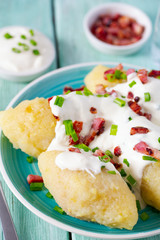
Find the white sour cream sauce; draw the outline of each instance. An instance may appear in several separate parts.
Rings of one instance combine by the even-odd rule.
[[[51,47],[48,43],[48,39],[42,34],[34,30],[34,36],[31,36],[31,35],[28,28],[15,26],[16,27],[8,27],[0,30],[0,68],[12,72],[24,72],[30,70],[39,70],[51,57],[51,53],[53,56],[53,51],[51,51]],[[23,47],[24,46],[19,46],[18,43],[23,43],[29,46],[29,50],[24,52]],[[37,49],[40,53],[39,55],[35,55],[32,53],[33,49]],[[3,36],[7,33],[8,33],[14,38],[7,39]],[[12,49],[12,48],[16,48],[22,51],[20,52],[22,53],[15,53]],[[31,38],[32,39],[38,44],[34,47],[30,42]],[[27,39],[22,39],[20,35],[25,35]]]
[[[93,119],[99,117],[106,119],[105,127],[105,131],[99,136],[94,139],[89,146],[91,148],[98,147],[103,151],[109,150],[113,153],[116,146],[120,146],[122,153],[117,162],[122,163],[127,175],[130,174],[136,179],[136,183],[133,189],[138,198],[141,202],[141,208],[144,204],[140,198],[140,186],[144,167],[149,164],[153,164],[149,161],[146,161],[142,159],[143,154],[137,152],[133,150],[134,146],[142,140],[152,147],[159,149],[160,145],[158,139],[160,136],[160,110],[159,106],[160,102],[160,95],[158,92],[160,88],[160,80],[153,78],[148,78],[149,82],[143,85],[135,73],[130,74],[126,83],[120,84],[113,88],[118,92],[119,96],[126,96],[130,90],[135,96],[140,96],[140,101],[138,102],[144,111],[152,114],[151,122],[143,116],[139,116],[130,109],[125,98],[121,98],[126,101],[126,105],[122,107],[113,102],[115,97],[113,96],[106,97],[86,96],[78,95],[74,92],[63,96],[65,100],[62,107],[54,105],[56,96],[50,102],[50,106],[53,114],[60,117],[60,121],[58,121],[55,130],[56,134],[47,151],[56,150],[60,150],[65,151],[56,157],[56,165],[62,169],[67,168],[71,170],[84,170],[95,175],[101,172],[101,166],[104,165],[97,157],[91,156],[91,152],[74,153],[68,151],[69,143],[69,139],[65,132],[65,128],[63,124],[63,120],[82,121],[83,123],[83,129],[80,135],[84,136],[89,133]],[[146,127],[150,131],[146,134],[140,134],[130,135],[130,131],[132,127],[136,127],[139,126]],[[110,129],[112,124],[118,125],[118,130],[116,136],[110,135]],[[149,92],[151,97],[151,102],[144,102],[144,93]],[[90,111],[91,106],[97,109],[97,113],[93,115]],[[128,167],[122,162],[125,157],[131,165]],[[114,166],[110,163],[106,163],[106,168],[110,170],[110,167],[115,170]],[[129,87],[129,83],[134,80],[137,83],[131,88]],[[131,121],[128,120],[129,117],[133,117]]]

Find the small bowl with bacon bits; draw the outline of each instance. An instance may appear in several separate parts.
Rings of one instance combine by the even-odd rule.
[[[146,43],[150,36],[152,31],[152,25],[150,20],[146,14],[139,9],[127,4],[121,3],[109,3],[107,4],[103,4],[92,9],[87,13],[84,19],[84,30],[87,37],[92,46],[104,53],[111,54],[120,55],[124,55],[131,54],[137,51]]]

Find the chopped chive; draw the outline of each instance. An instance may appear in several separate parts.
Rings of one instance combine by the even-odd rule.
[[[113,158],[113,155],[111,151],[110,150],[106,150],[105,153],[107,155],[111,158]]]
[[[12,51],[16,53],[22,53],[20,52],[22,51],[17,48],[12,48]]]
[[[88,88],[84,87],[84,95],[86,96],[93,95],[93,94]]]
[[[80,149],[82,149],[86,152],[92,151],[91,150],[89,147],[82,143],[83,144],[78,144],[73,146]]]
[[[126,74],[122,72],[121,77],[121,79],[126,80],[127,80],[127,75]]]
[[[133,119],[130,117],[128,117],[128,120],[131,121]]]
[[[129,167],[130,164],[127,159],[123,159],[123,163],[125,164]]]
[[[130,183],[126,182],[130,190],[132,191],[132,187]]]
[[[34,55],[40,55],[40,54],[39,50],[35,49],[32,51]]]
[[[126,98],[126,96],[121,95],[122,98]]]
[[[7,39],[10,39],[14,37],[8,33],[7,33],[5,35],[4,33],[4,37]]]
[[[118,126],[119,125],[116,125],[112,124],[110,131],[110,135],[116,135],[117,134]]]
[[[106,77],[109,82],[111,82],[115,81],[115,75],[113,74],[107,74]]]
[[[30,185],[30,190],[33,191],[41,191],[42,189],[44,184],[41,182],[32,182]]]
[[[105,155],[101,157],[100,156],[98,157],[100,161],[105,162],[105,163],[110,162],[111,158],[107,155]]]
[[[34,45],[32,46],[37,46],[37,42],[35,40],[31,39],[30,40],[30,44]]]
[[[106,166],[101,166],[101,169],[104,169],[105,167]]]
[[[75,142],[79,139],[78,138],[77,134],[74,129],[73,132],[72,131],[71,136],[74,142]]]
[[[148,220],[149,219],[149,215],[145,212],[143,212],[140,216],[140,218],[144,221]]]
[[[29,46],[27,44],[19,42],[18,44],[19,46],[23,46],[23,50],[26,51],[30,50],[29,49]]]
[[[157,79],[160,79],[160,76],[157,76]]]
[[[25,35],[21,35],[22,40],[23,39],[27,39],[27,38]]]
[[[159,136],[158,141],[160,144],[160,138]]]
[[[130,84],[129,84],[130,89],[131,88],[137,83],[133,80]]]
[[[152,157],[148,156],[142,156],[143,161],[144,160],[153,161],[157,162],[158,160]]]
[[[57,206],[56,205],[53,209],[59,213],[63,215],[66,214],[64,210],[63,212],[63,209],[61,207]]]
[[[135,185],[136,184],[136,180],[130,175],[128,175],[127,179],[131,185]]]
[[[141,206],[139,200],[136,200],[136,204],[138,212],[141,210]]]
[[[92,149],[92,151],[93,153],[100,148],[96,147]]]
[[[35,158],[31,156],[28,156],[27,158],[27,162],[32,163],[33,163]]]
[[[47,197],[51,199],[53,199],[53,197],[51,193],[49,192],[46,193],[46,197]]]
[[[54,105],[56,105],[60,107],[62,107],[63,103],[64,103],[65,99],[62,97],[57,96],[55,100]]]
[[[114,171],[107,171],[107,173],[112,174],[114,174],[115,176],[116,172]]]
[[[31,36],[34,36],[34,32],[31,28],[29,31],[29,32]]]
[[[122,177],[126,177],[127,175],[124,169],[121,169],[120,173]]]
[[[105,97],[111,96],[107,93],[106,93],[102,96]]]
[[[66,95],[70,93],[72,91],[68,90],[65,94]]]
[[[78,139],[78,137],[73,127],[73,125],[72,120],[64,120],[63,123],[65,126],[66,135],[71,136],[74,142],[76,142]]]
[[[120,107],[126,106],[125,105],[126,102],[123,100],[119,98],[115,98],[114,101],[114,103],[118,104]]]
[[[121,74],[123,73],[119,70],[115,70],[115,71],[114,75],[116,79],[121,79]]]
[[[144,93],[144,97],[146,103],[147,102],[151,100],[151,97],[149,92],[145,92],[147,93]]]
[[[76,94],[79,95],[83,95],[82,92],[83,91],[76,91]]]
[[[103,97],[103,95],[99,94],[97,94],[96,97]]]

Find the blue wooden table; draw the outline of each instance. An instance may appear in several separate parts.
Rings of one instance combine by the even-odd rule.
[[[0,28],[9,25],[22,25],[39,30],[51,39],[55,45],[57,53],[56,59],[50,70],[68,65],[82,62],[101,61],[105,61],[127,63],[134,64],[150,68],[154,68],[154,64],[151,55],[151,40],[136,54],[128,56],[112,56],[101,53],[94,49],[88,42],[84,34],[82,25],[84,16],[89,9],[99,4],[109,2],[108,0],[83,0],[79,1],[75,0],[18,0],[0,0]],[[2,183],[5,194],[12,217],[20,240],[91,240],[91,238],[81,236],[67,232],[47,223],[36,216],[22,205],[11,192],[0,174],[0,180]],[[3,110],[14,96],[27,84],[24,83],[14,83],[1,79],[0,80],[0,110]],[[159,3],[159,0],[124,0],[119,2],[129,3],[143,10],[150,18],[153,24],[154,24]],[[156,240],[160,239],[160,235],[154,237],[146,238],[149,240]],[[0,240],[4,239],[2,229],[0,224]]]

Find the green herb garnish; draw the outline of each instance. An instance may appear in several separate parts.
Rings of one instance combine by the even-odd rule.
[[[93,94],[88,88],[84,87],[84,92],[83,92],[85,96],[93,95]]]
[[[143,212],[140,216],[140,218],[144,221],[148,220],[149,219],[149,215],[145,212]]]
[[[128,120],[131,121],[133,119],[130,117],[128,117]]]
[[[116,172],[114,171],[107,171],[107,173],[112,174],[114,174],[115,176]]]
[[[29,46],[27,44],[19,42],[18,45],[23,47],[24,52],[25,51],[28,51],[29,50]]]
[[[25,35],[21,35],[22,40],[23,39],[27,39],[27,38]]]
[[[135,185],[136,184],[136,180],[130,175],[128,175],[127,179],[131,185]]]
[[[27,157],[27,162],[29,163],[33,163],[35,159],[34,157],[30,156]]]
[[[21,53],[21,50],[17,48],[12,48],[12,51],[16,53]]]
[[[42,189],[44,184],[41,182],[32,182],[30,185],[30,190],[33,191],[41,191]]]
[[[34,55],[40,55],[40,54],[39,50],[35,49],[32,51]]]
[[[55,206],[53,209],[59,213],[63,215],[66,214],[64,210],[63,212],[63,209],[58,206]]]
[[[34,32],[31,28],[29,31],[29,32],[31,36],[34,36]]]
[[[151,100],[151,97],[149,92],[145,92],[147,93],[144,93],[144,97],[146,103],[147,102]]]
[[[158,160],[152,157],[148,156],[142,156],[143,161],[144,160],[153,161],[157,162]]]
[[[118,104],[120,107],[126,106],[125,105],[126,102],[123,100],[119,98],[115,98],[114,101],[114,103]]]
[[[89,147],[82,143],[83,144],[78,144],[73,146],[80,149],[82,149],[86,152],[92,151],[91,150]]]
[[[51,193],[49,192],[46,193],[46,197],[47,197],[51,199],[53,199],[53,197]]]
[[[34,45],[32,46],[37,46],[37,42],[35,40],[31,39],[30,42],[30,44]]]
[[[122,177],[126,177],[127,175],[124,169],[121,169],[120,173]]]
[[[123,159],[123,163],[127,165],[129,167],[130,164],[129,163],[127,159]]]
[[[83,95],[82,92],[83,91],[76,91],[76,94],[79,95]]]
[[[136,204],[138,212],[141,210],[141,206],[139,200],[136,200]]]
[[[105,162],[105,163],[110,162],[111,158],[107,155],[105,155],[101,157],[100,156],[98,157],[100,161]]]
[[[56,105],[60,107],[62,107],[63,103],[64,103],[65,99],[62,97],[57,96],[55,100],[54,105]]]
[[[10,39],[14,37],[8,33],[7,33],[5,35],[4,33],[4,37],[7,39]]]
[[[116,125],[112,124],[110,131],[110,135],[116,135],[117,134],[118,126],[119,125]]]
[[[72,91],[68,90],[65,94],[66,95],[70,93]]]
[[[66,135],[71,136],[74,142],[76,142],[78,139],[78,137],[73,127],[73,125],[72,120],[64,120],[63,123],[65,126]]]
[[[158,141],[160,144],[160,138],[159,136]]]
[[[130,89],[131,88],[137,83],[133,80],[130,84],[129,84]]]
[[[111,151],[110,150],[106,150],[105,153],[107,155],[111,158],[113,158],[113,155]]]
[[[106,77],[109,82],[111,82],[115,81],[115,75],[113,74],[107,74]]]
[[[96,147],[92,149],[92,151],[93,153],[100,148]]]

